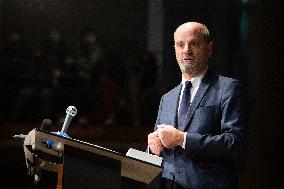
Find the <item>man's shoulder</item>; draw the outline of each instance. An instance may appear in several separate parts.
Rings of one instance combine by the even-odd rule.
[[[220,81],[227,82],[238,82],[238,80],[234,78],[226,76],[218,75],[216,76],[218,76]]]
[[[237,84],[240,82],[237,79],[230,77],[222,75],[216,74],[212,72],[209,72],[207,78],[207,80],[212,81],[214,83],[218,83],[220,85],[224,86],[229,85],[233,83]]]
[[[222,93],[226,92],[228,94],[233,94],[233,93],[237,94],[236,91],[241,90],[242,87],[240,81],[234,78],[216,74],[215,81],[213,81],[211,85],[211,89],[218,91]]]
[[[179,94],[180,88],[181,88],[181,84],[178,85],[171,89],[162,96],[165,97],[169,97],[170,96]]]

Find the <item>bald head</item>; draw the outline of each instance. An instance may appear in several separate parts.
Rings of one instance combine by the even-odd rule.
[[[179,26],[176,30],[174,34],[174,38],[176,58],[182,73],[185,78],[190,79],[196,76],[208,67],[207,66],[208,60],[212,53],[212,49],[213,45],[211,41],[210,42],[209,32],[206,26],[200,23],[194,22],[188,22]]]
[[[206,43],[210,43],[211,42],[210,35],[208,28],[203,24],[196,22],[187,22],[179,26],[176,30],[174,34],[174,39],[176,39],[176,34],[177,36],[180,32],[184,32],[186,31],[198,34],[201,34]]]

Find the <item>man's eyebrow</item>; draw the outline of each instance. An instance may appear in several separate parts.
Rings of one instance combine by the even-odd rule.
[[[182,41],[175,41],[175,44],[182,43],[184,42]]]

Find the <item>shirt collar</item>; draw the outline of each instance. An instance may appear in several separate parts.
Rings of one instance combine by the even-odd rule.
[[[191,81],[193,87],[198,86],[200,86],[198,85],[202,82],[201,81],[205,75],[208,70],[208,65],[201,73],[194,77],[189,80],[190,81]],[[182,75],[182,85],[184,86],[186,81],[187,81]]]

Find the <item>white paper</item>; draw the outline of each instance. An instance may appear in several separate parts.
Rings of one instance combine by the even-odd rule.
[[[141,151],[131,148],[130,148],[126,154],[126,156],[134,158],[140,160],[156,165],[161,166],[162,164],[162,157],[160,157],[156,155],[151,154]]]

